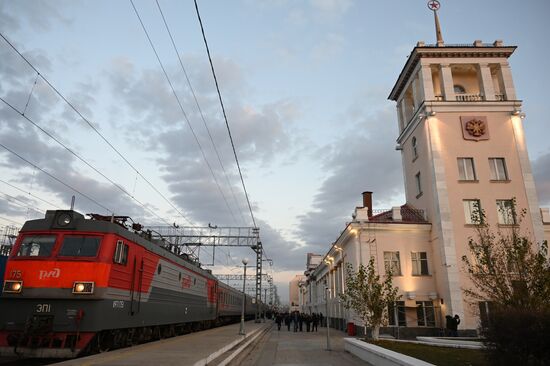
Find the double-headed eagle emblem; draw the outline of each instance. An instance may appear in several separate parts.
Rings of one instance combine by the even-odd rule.
[[[467,132],[471,135],[475,137],[479,137],[484,135],[487,129],[487,127],[484,121],[476,119],[472,119],[465,124],[465,128]]]

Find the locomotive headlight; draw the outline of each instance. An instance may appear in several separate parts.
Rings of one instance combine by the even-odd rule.
[[[94,290],[94,282],[84,281],[76,281],[75,283],[74,281],[72,292],[75,294],[92,294]]]
[[[21,292],[23,287],[23,283],[22,281],[18,281],[6,280],[3,287],[3,292],[8,293],[19,293]]]

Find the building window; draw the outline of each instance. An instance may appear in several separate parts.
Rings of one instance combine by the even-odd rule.
[[[400,261],[399,257],[399,253],[398,251],[396,252],[384,252],[384,261],[386,273],[389,274],[391,273],[392,275],[397,276],[401,275]]]
[[[416,159],[418,156],[417,144],[417,140],[416,137],[413,137],[412,140],[412,145],[413,159]]]
[[[476,199],[467,199],[463,201],[465,220],[466,224],[481,224],[481,211],[480,200]]]
[[[455,94],[465,94],[466,92],[464,87],[460,85],[454,85],[454,90]]]
[[[417,318],[418,326],[435,327],[435,313],[433,303],[432,301],[416,301],[417,310]]]
[[[474,164],[474,159],[472,158],[459,158],[457,159],[459,174],[459,178],[460,180],[469,181],[474,181],[477,179],[476,176]]]
[[[405,303],[404,301],[396,301],[395,304],[388,306],[388,322],[390,326],[406,326],[407,324],[406,322]]]
[[[425,252],[413,252],[411,253],[412,265],[412,275],[417,275],[415,276],[424,275],[429,275],[428,266],[427,253]]]
[[[421,196],[422,194],[421,177],[421,175],[419,171],[415,176],[416,185],[417,189],[417,198]]]
[[[516,225],[516,220],[513,200],[496,200],[497,207],[498,221],[499,224],[508,225]]]
[[[507,181],[508,177],[506,168],[505,159],[503,158],[489,158],[489,162],[491,173],[491,180],[500,181]]]

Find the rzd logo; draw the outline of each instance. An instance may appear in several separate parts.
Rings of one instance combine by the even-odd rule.
[[[60,269],[58,268],[54,268],[54,269],[49,271],[45,270],[40,270],[39,273],[39,278],[40,280],[50,278],[59,278],[60,274]]]

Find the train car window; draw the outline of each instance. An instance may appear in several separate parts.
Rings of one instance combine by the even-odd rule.
[[[162,269],[162,268],[161,264],[158,264],[157,271],[157,272],[160,276]]]
[[[45,257],[50,256],[52,252],[56,240],[56,236],[37,235],[32,236],[25,236],[17,253],[17,257],[18,256]]]
[[[113,262],[119,264],[123,264],[123,265],[127,264],[127,260],[128,256],[129,246],[122,241],[123,240],[118,240],[116,246],[114,256],[113,258]]]
[[[99,248],[100,244],[101,238],[97,237],[79,236],[66,236],[63,240],[62,246],[59,252],[59,256],[66,256],[89,257],[95,257]]]

